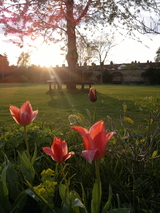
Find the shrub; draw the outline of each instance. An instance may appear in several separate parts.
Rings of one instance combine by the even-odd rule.
[[[143,76],[146,81],[147,82],[150,84],[160,84],[160,69],[158,68],[151,67],[149,68],[144,72],[141,74],[142,78]]]

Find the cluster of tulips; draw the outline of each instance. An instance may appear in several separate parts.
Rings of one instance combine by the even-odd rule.
[[[91,164],[95,162],[96,179],[95,183],[93,187],[91,207],[91,213],[100,213],[100,208],[102,192],[100,176],[99,167],[99,160],[104,157],[106,151],[106,147],[108,142],[115,133],[116,132],[110,132],[106,134],[106,130],[105,127],[104,122],[105,121],[101,120],[97,122],[88,130],[80,126],[72,126],[71,128],[79,133],[82,137],[85,149],[82,153],[82,156]],[[10,105],[10,112],[13,118],[16,122],[24,127],[26,145],[27,155],[25,158],[28,157],[29,161],[33,161],[33,157],[31,158],[29,151],[29,143],[28,145],[26,126],[30,124],[38,115],[38,110],[33,111],[31,103],[27,101],[19,108],[15,107],[17,106]],[[68,152],[68,146],[66,142],[60,138],[54,137],[52,142],[51,147],[43,147],[43,151],[48,155],[55,161],[59,163],[63,163],[73,155],[76,153],[74,152]],[[73,210],[75,207],[82,208],[86,213],[87,211],[85,207],[77,197],[72,203],[68,204],[66,200],[68,200],[62,198],[64,203],[66,201],[65,206],[67,206],[68,210],[67,212],[74,212]],[[92,102],[95,102],[97,99],[96,88],[90,88],[89,97]],[[103,209],[102,213],[108,212],[109,206],[107,202]],[[63,187],[61,186],[66,192],[64,196],[70,196],[67,193],[68,187]],[[74,208],[72,207],[74,202]],[[22,160],[22,155],[21,158]]]

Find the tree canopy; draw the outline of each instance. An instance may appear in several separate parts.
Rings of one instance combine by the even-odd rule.
[[[43,37],[45,42],[54,42],[58,39],[67,38],[67,45],[68,51],[66,57],[70,71],[74,72],[78,57],[76,45],[76,30],[79,26],[83,26],[88,29],[91,25],[93,30],[97,26],[107,27],[109,25],[122,28],[125,26],[130,33],[136,30],[142,33],[159,33],[158,30],[157,23],[160,13],[160,5],[159,0],[110,0],[3,0],[0,4],[0,22],[3,23],[5,35],[12,33],[17,34],[23,43],[24,36],[29,36],[33,39],[39,37]],[[146,23],[152,22],[152,27],[147,26]],[[56,36],[58,32],[59,37]]]
[[[30,53],[28,52],[22,52],[18,58],[17,62],[17,66],[20,67],[29,67],[30,65]]]
[[[155,62],[160,62],[160,46],[156,52]]]

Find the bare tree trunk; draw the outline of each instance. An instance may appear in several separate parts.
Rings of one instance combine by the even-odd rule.
[[[101,84],[103,84],[103,68],[104,62],[100,62],[100,66],[101,78]]]
[[[66,56],[66,58],[68,65],[68,70],[69,80],[74,82],[76,79],[76,66],[78,58],[77,50],[76,45],[75,24],[76,26],[73,14],[73,4],[74,4],[73,0],[67,0],[66,3],[67,12],[66,13],[67,29],[68,45],[67,43],[68,48],[68,52]],[[68,89],[75,89],[76,85],[73,83],[67,86]]]

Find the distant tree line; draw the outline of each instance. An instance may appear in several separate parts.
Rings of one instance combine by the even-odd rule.
[[[146,71],[141,74],[141,75],[145,80],[148,84],[153,84],[151,85],[156,84],[160,84],[160,66],[158,67],[151,67],[146,70]]]
[[[18,82],[25,83],[41,83],[45,82],[49,79],[51,78],[52,70],[52,68],[41,67],[39,66],[33,65],[29,67],[20,67],[18,68],[14,71],[6,75],[2,78],[1,76],[0,78],[0,82],[3,83],[20,83]]]

